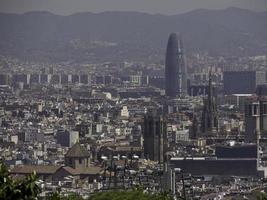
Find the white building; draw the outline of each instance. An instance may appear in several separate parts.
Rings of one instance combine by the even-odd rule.
[[[121,116],[124,117],[128,118],[129,116],[129,112],[127,106],[123,106],[122,110],[121,111]]]

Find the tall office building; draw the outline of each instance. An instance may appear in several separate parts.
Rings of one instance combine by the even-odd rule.
[[[60,75],[56,74],[52,74],[54,75],[51,75],[51,80],[49,81],[53,84],[59,84],[60,83],[60,79],[61,79]]]
[[[166,149],[167,135],[167,127],[165,119],[161,116],[159,116],[155,113],[149,113],[144,116],[143,132],[143,136],[144,142],[143,140],[144,150],[144,156],[148,159],[160,162],[161,164],[164,160],[164,154]]]
[[[76,84],[80,82],[80,78],[78,74],[72,74],[71,77],[71,82],[74,84]]]
[[[245,141],[251,143],[256,143],[257,145],[257,167],[258,171],[266,171],[267,161],[267,96],[265,92],[266,86],[262,85],[257,87],[256,94],[248,98],[246,103],[245,106]]]
[[[247,142],[256,142],[258,137],[258,139],[267,138],[267,96],[263,91],[263,90],[265,86],[259,86],[256,92],[256,96],[252,96],[248,98],[245,104],[245,138]]]
[[[60,79],[60,83],[63,85],[67,85],[69,82],[68,75],[66,74],[61,74]]]
[[[56,138],[57,142],[57,144],[59,144],[63,147],[70,147],[79,141],[79,132],[77,131],[72,131],[66,130],[62,128],[61,128],[57,130]]]
[[[48,84],[49,82],[49,78],[48,74],[40,74],[39,78],[40,76],[40,83],[43,84]]]
[[[183,43],[181,37],[181,35],[177,35],[176,33],[172,33],[169,37],[167,47],[165,65],[165,87],[166,95],[170,97],[175,97],[179,95],[186,95],[187,93],[187,71],[184,56]]]
[[[80,83],[88,85],[86,84],[89,84],[89,76],[87,74],[83,74],[81,75],[80,76]]]
[[[11,76],[8,74],[0,74],[0,85],[9,85],[10,83]]]
[[[28,83],[28,79],[27,74],[14,74],[12,78],[13,84],[20,83],[20,82],[26,84]]]
[[[218,114],[217,109],[216,100],[213,89],[212,85],[212,81],[211,70],[209,73],[209,84],[208,97],[204,99],[204,104],[202,113],[201,126],[202,132],[206,134],[213,133],[213,134],[218,132]]]
[[[257,85],[265,84],[266,80],[265,73],[264,71],[227,71],[223,73],[224,93],[228,95],[233,94],[250,94],[254,93],[255,89],[256,89]]]

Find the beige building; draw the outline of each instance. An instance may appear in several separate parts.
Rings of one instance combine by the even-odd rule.
[[[43,165],[21,165],[17,166],[11,170],[11,176],[17,177],[31,174],[35,171],[39,179],[48,182],[48,181],[59,182],[64,182],[68,176],[73,177],[72,182],[72,186],[74,187],[81,183],[81,184],[86,183],[91,183],[95,180],[99,179],[103,171],[102,167],[94,167],[90,166],[90,155],[86,148],[77,143],[71,147],[65,156],[65,166]]]

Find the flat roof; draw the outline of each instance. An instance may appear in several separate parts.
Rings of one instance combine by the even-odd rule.
[[[234,96],[239,96],[237,97],[241,96],[248,97],[253,96],[253,94],[231,94]]]
[[[229,160],[255,160],[258,158],[225,158],[209,157],[173,157],[169,160],[173,161],[180,160],[209,160],[207,161],[214,160],[224,161]]]

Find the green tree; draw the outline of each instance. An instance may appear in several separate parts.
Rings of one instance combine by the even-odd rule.
[[[267,200],[267,193],[259,193],[257,196],[257,200]]]
[[[57,192],[53,193],[50,197],[47,198],[50,200],[60,200],[61,198],[59,193]]]
[[[7,168],[4,164],[0,163],[0,199],[11,200],[31,200],[36,199],[38,195],[41,191],[37,184],[36,183],[37,178],[35,173],[25,177],[24,179],[20,180],[16,180],[16,181],[11,178],[9,172]]]

